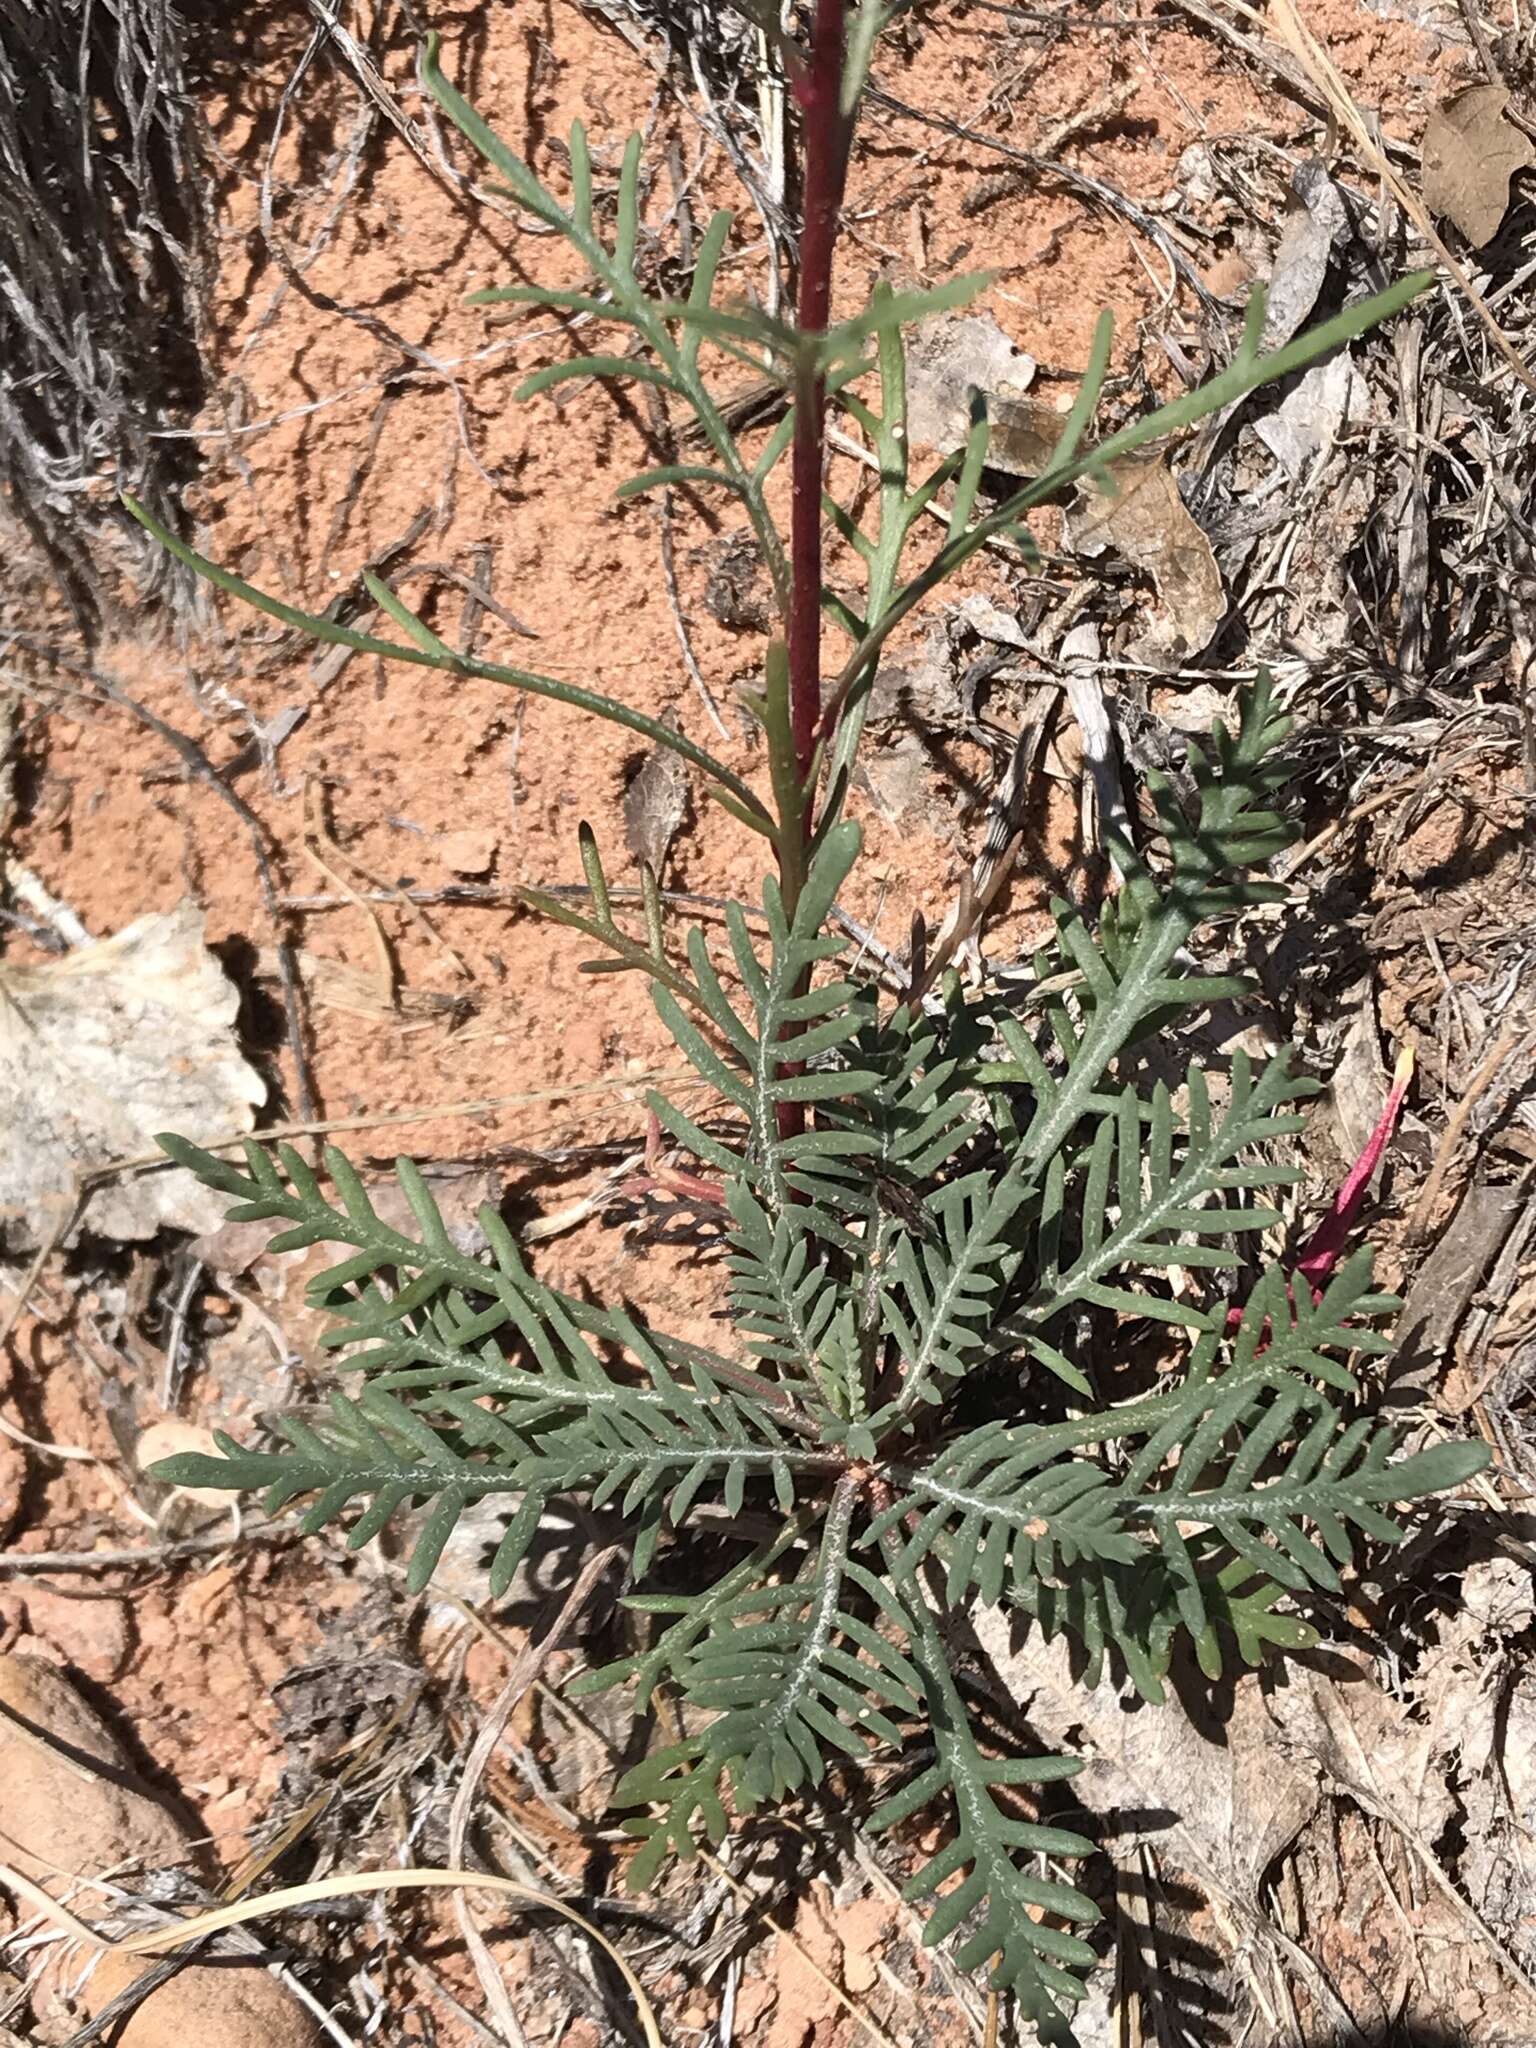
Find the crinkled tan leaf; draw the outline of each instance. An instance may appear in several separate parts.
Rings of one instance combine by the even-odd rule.
[[[1334,254],[1349,239],[1350,217],[1341,190],[1320,162],[1312,158],[1297,167],[1267,292],[1262,343],[1267,350],[1277,348],[1293,338],[1312,314]]]
[[[1073,525],[1073,545],[1089,554],[1107,544],[1154,580],[1163,606],[1133,650],[1139,658],[1154,665],[1171,664],[1206,647],[1226,614],[1226,595],[1211,544],[1185,507],[1176,483],[1162,456],[1126,458],[1112,466],[1107,487],[1095,481],[1084,489],[1083,517]]]
[[[636,861],[647,864],[660,877],[670,848],[686,817],[689,804],[688,770],[676,755],[658,747],[652,750],[626,790],[622,804],[626,844]]]
[[[1407,1705],[1386,1694],[1364,1668],[1341,1683],[1323,1671],[1299,1662],[1289,1670],[1286,1686],[1276,1689],[1270,1701],[1270,1712],[1292,1750],[1313,1758],[1336,1783],[1374,1814],[1387,1818],[1426,1843],[1434,1841],[1451,1815],[1451,1793],[1435,1758],[1444,1738],[1435,1723],[1415,1720]]]
[[[1300,479],[1320,452],[1330,448],[1340,433],[1370,417],[1370,389],[1346,350],[1312,367],[1286,395],[1273,414],[1255,421],[1254,432],[1282,464],[1291,477]]]
[[[914,444],[947,455],[965,444],[970,426],[972,392],[983,393],[994,425],[988,456],[990,465],[1011,475],[1034,476],[1044,467],[1062,431],[1063,417],[1024,395],[1037,370],[1033,359],[1016,348],[990,315],[937,316],[920,323],[909,343],[907,375],[908,432]]]
[[[1423,197],[1431,212],[1449,218],[1476,249],[1484,246],[1495,236],[1509,206],[1511,178],[1536,162],[1536,152],[1526,135],[1505,117],[1510,95],[1500,86],[1478,84],[1458,94],[1428,119],[1423,143]]]
[[[44,1243],[74,1203],[78,1176],[110,1162],[153,1153],[155,1133],[170,1129],[204,1144],[250,1128],[267,1090],[240,1054],[235,1032],[240,996],[204,942],[204,912],[186,901],[173,912],[143,917],[114,937],[40,966],[0,966],[0,1241],[15,1251]],[[93,1191],[70,1239],[84,1231],[118,1241],[146,1240],[165,1225],[198,1232],[213,1229],[228,1205],[183,1170],[115,1178]]]

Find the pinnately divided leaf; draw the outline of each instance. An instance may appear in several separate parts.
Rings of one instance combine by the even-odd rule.
[[[831,1757],[867,1758],[872,1742],[901,1743],[901,1721],[919,1714],[923,1680],[902,1647],[853,1608],[852,1601],[873,1599],[877,1611],[890,1598],[849,1554],[858,1493],[846,1479],[833,1490],[818,1550],[797,1579],[773,1586],[758,1584],[714,1606],[709,1631],[677,1673],[684,1693],[694,1707],[715,1714],[702,1736],[665,1748],[625,1775],[616,1795],[619,1805],[659,1805],[664,1811],[625,1823],[648,1844],[631,1876],[647,1883],[658,1839],[685,1855],[692,1853],[696,1818],[708,1833],[725,1773],[737,1807],[745,1811],[822,1783]]]
[[[370,1391],[354,1401],[333,1393],[327,1417],[279,1416],[274,1427],[289,1448],[265,1453],[245,1449],[223,1432],[215,1433],[222,1457],[187,1452],[161,1462],[156,1475],[173,1484],[264,1489],[264,1509],[273,1514],[298,1496],[315,1496],[302,1521],[305,1533],[318,1533],[360,1497],[368,1504],[349,1529],[349,1547],[360,1548],[382,1532],[407,1505],[430,1503],[430,1513],[411,1545],[406,1583],[418,1592],[429,1582],[448,1537],[469,1505],[489,1495],[517,1491],[524,1504],[511,1521],[491,1571],[492,1582],[504,1586],[525,1553],[543,1500],[523,1487],[516,1470],[526,1448],[513,1433],[488,1416],[450,1434],[437,1429],[391,1395]]]
[[[940,1801],[951,1813],[952,1838],[912,1878],[905,1893],[911,1899],[930,1898],[946,1880],[961,1874],[961,1883],[945,1894],[930,1915],[923,1939],[930,1945],[966,1928],[956,1955],[963,1968],[991,1965],[994,1984],[1008,1986],[1044,2041],[1070,2044],[1072,2037],[1062,2012],[1083,1994],[1076,1972],[1091,1965],[1094,1951],[1070,1928],[1097,1921],[1098,1909],[1070,1884],[1026,1870],[1021,1858],[1076,1858],[1091,1854],[1092,1846],[1084,1837],[1033,1818],[1006,1799],[1009,1792],[1068,1779],[1082,1768],[1081,1760],[1068,1757],[989,1758],[979,1747],[939,1629],[900,1557],[895,1536],[888,1531],[881,1542],[893,1582],[910,1594],[914,1633],[912,1655],[921,1673],[936,1750],[935,1761],[870,1815],[870,1827],[881,1832]]]
[[[768,959],[760,963],[740,908],[728,906],[726,920],[735,969],[745,1001],[732,1001],[700,932],[690,933],[689,956],[705,1024],[693,1020],[670,990],[657,987],[655,1001],[663,1021],[692,1065],[746,1121],[748,1148],[736,1169],[749,1177],[769,1218],[791,1214],[842,1242],[848,1234],[836,1215],[819,1202],[812,1168],[847,1150],[835,1132],[802,1144],[781,1132],[778,1113],[787,1105],[816,1105],[859,1096],[880,1085],[880,1072],[836,1057],[857,1041],[866,1014],[856,985],[844,979],[817,979],[817,970],[846,950],[842,941],[827,937],[822,930],[836,895],[858,854],[862,833],[853,823],[835,826],[812,862],[792,916],[787,912],[779,885],[770,877],[763,886],[763,911],[770,941]],[[705,1159],[719,1158],[718,1148],[699,1128],[657,1097],[651,1103],[665,1124]]]

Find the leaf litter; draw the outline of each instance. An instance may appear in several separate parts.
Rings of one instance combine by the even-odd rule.
[[[1171,665],[1206,648],[1225,617],[1226,599],[1211,545],[1188,511],[1164,456],[1155,453],[1119,461],[1078,489],[1066,537],[1077,552],[1091,558],[1109,547],[1152,579],[1161,604],[1132,652],[1155,666]],[[915,442],[945,454],[963,446],[978,401],[993,424],[988,447],[988,466],[1010,477],[1030,477],[1046,469],[1061,437],[1064,416],[1027,394],[1037,369],[1032,359],[1016,350],[990,316],[937,316],[922,324],[908,367],[909,429]]]
[[[1083,492],[1085,516],[1070,527],[1075,548],[1091,557],[1107,544],[1153,580],[1160,602],[1146,630],[1130,645],[1131,657],[1156,667],[1175,666],[1206,649],[1226,616],[1227,598],[1211,543],[1190,514],[1164,456],[1154,455],[1111,464],[1103,484],[1095,478]]]
[[[1278,347],[1293,338],[1312,315],[1332,264],[1348,243],[1352,231],[1349,211],[1342,190],[1320,161],[1313,159],[1299,165],[1292,177],[1283,224],[1267,290],[1263,336],[1265,347]]]
[[[947,454],[963,446],[971,426],[973,394],[980,393],[990,404],[997,403],[1005,431],[1015,410],[1025,434],[1032,429],[1044,435],[1054,418],[1059,437],[1060,419],[1037,401],[1024,402],[1037,373],[1035,360],[1011,341],[991,314],[935,314],[921,322],[912,334],[908,354],[907,429],[914,443]],[[1032,445],[1021,442],[1015,455],[1011,446],[988,451],[995,465],[1014,474],[1029,474],[1049,456],[1051,443]]]
[[[196,1232],[217,1227],[224,1207],[182,1169],[111,1179],[88,1191],[77,1216],[83,1179],[109,1165],[153,1154],[158,1131],[195,1127],[217,1142],[250,1129],[268,1090],[240,1051],[236,1029],[241,997],[204,941],[205,914],[186,901],[173,912],[143,917],[115,936],[38,966],[0,965],[0,1240],[13,1251],[34,1248],[66,1224],[70,1244],[84,1233],[122,1243],[142,1243],[166,1227]]]
[[[1423,148],[1423,190],[1430,211],[1451,220],[1475,249],[1481,249],[1495,237],[1510,206],[1512,179],[1536,163],[1536,150],[1527,134],[1509,119],[1510,93],[1498,84],[1467,87],[1433,114],[1426,125]]]
[[[688,769],[671,750],[657,745],[648,753],[626,790],[622,805],[626,845],[637,863],[648,867],[658,877],[664,873],[671,846],[686,822],[691,809]]]

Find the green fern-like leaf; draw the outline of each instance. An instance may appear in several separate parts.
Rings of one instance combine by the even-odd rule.
[[[616,1499],[637,1521],[635,1564],[644,1570],[666,1517],[681,1523],[702,1498],[739,1514],[750,1481],[762,1480],[787,1513],[799,1479],[839,1469],[833,1456],[806,1443],[807,1429],[778,1388],[694,1346],[658,1340],[627,1311],[590,1312],[534,1278],[498,1216],[481,1211],[491,1259],[474,1259],[454,1246],[424,1179],[408,1161],[399,1162],[400,1182],[423,1233],[416,1241],[383,1224],[355,1172],[338,1152],[326,1155],[339,1200],[328,1199],[306,1162],[286,1146],[275,1161],[250,1144],[245,1173],[175,1138],[165,1140],[170,1155],[240,1201],[235,1215],[285,1220],[291,1227],[273,1241],[284,1249],[336,1241],[356,1251],[310,1283],[310,1299],[336,1316],[322,1342],[351,1352],[343,1364],[370,1377],[356,1401],[336,1397],[329,1435],[294,1417],[277,1421],[294,1454],[230,1451],[234,1460],[170,1460],[164,1474],[175,1483],[267,1485],[272,1508],[305,1493],[319,1494],[307,1526],[323,1527],[360,1495],[371,1501],[352,1538],[366,1542],[406,1503],[432,1497],[438,1504],[413,1554],[411,1582],[424,1585],[455,1521],[469,1501],[494,1492],[523,1497],[493,1568],[492,1586],[504,1590],[552,1493],[583,1495],[598,1509]]]
[[[1021,1857],[1081,1858],[1092,1849],[1082,1836],[1022,1816],[997,1798],[1002,1790],[1062,1781],[1083,1768],[1079,1759],[1055,1756],[1011,1760],[988,1758],[978,1745],[936,1621],[888,1532],[882,1541],[892,1581],[906,1592],[913,1623],[912,1657],[921,1674],[937,1752],[934,1762],[871,1815],[870,1826],[880,1832],[942,1801],[951,1808],[953,1836],[907,1885],[908,1898],[926,1898],[958,1873],[962,1882],[944,1895],[931,1914],[923,1938],[930,1945],[965,1927],[957,1957],[964,1968],[992,1964],[993,1983],[1010,1988],[1044,2040],[1071,2043],[1061,2010],[1082,1996],[1076,1972],[1092,1964],[1093,1952],[1069,1927],[1098,1920],[1098,1909],[1070,1884],[1024,1869]]]
[[[955,1604],[973,1587],[983,1602],[996,1605],[1006,1590],[1071,1572],[1084,1558],[1133,1562],[1139,1547],[1124,1525],[1111,1475],[1093,1461],[1065,1459],[1043,1464],[1037,1433],[993,1423],[958,1439],[922,1468],[893,1465],[891,1476],[901,1496],[871,1523],[866,1540],[875,1542],[904,1523],[898,1568],[908,1573],[941,1542],[946,1569],[946,1599]]]
[[[755,1585],[715,1604],[709,1632],[675,1671],[690,1705],[714,1715],[702,1736],[665,1748],[628,1773],[617,1790],[616,1803],[662,1809],[625,1823],[653,1851],[658,1838],[685,1855],[691,1853],[695,1820],[707,1835],[719,1807],[718,1781],[726,1774],[739,1811],[822,1784],[829,1755],[868,1756],[872,1742],[901,1743],[900,1718],[919,1715],[923,1682],[902,1648],[852,1607],[856,1599],[889,1616],[892,1596],[849,1554],[858,1499],[856,1488],[845,1478],[833,1492],[817,1552],[798,1579],[778,1586]],[[643,1852],[632,1875],[643,1884],[652,1865]]]
[[[1381,1509],[1384,1502],[1404,1503],[1459,1486],[1487,1462],[1478,1445],[1445,1443],[1393,1462],[1399,1433],[1375,1427],[1367,1417],[1344,1425],[1325,1398],[1265,1387],[1245,1410],[1232,1399],[1215,1404],[1189,1440],[1171,1483],[1151,1489],[1129,1506],[1136,1519],[1155,1524],[1162,1553],[1189,1596],[1199,1587],[1196,1574],[1186,1567],[1185,1524],[1212,1528],[1249,1564],[1295,1590],[1340,1588],[1336,1566],[1352,1560],[1351,1525],[1380,1543],[1400,1542],[1405,1531]],[[1189,1626],[1201,1634],[1206,1620],[1197,1610]],[[1235,1451],[1220,1448],[1236,1431],[1241,1435]]]
[[[734,963],[746,1001],[744,1008],[730,1000],[700,932],[690,934],[689,955],[706,1026],[713,1026],[718,1045],[667,989],[658,988],[655,1001],[664,1023],[697,1071],[746,1121],[751,1135],[745,1159],[729,1159],[707,1135],[658,1097],[652,1103],[664,1123],[704,1158],[748,1175],[770,1219],[795,1213],[835,1242],[846,1243],[850,1233],[824,1199],[827,1179],[838,1192],[838,1176],[829,1163],[859,1149],[846,1132],[786,1135],[779,1127],[782,1108],[831,1102],[871,1092],[882,1082],[879,1071],[837,1057],[858,1041],[865,1014],[857,985],[847,980],[816,980],[817,969],[846,950],[842,941],[825,936],[822,927],[859,851],[860,829],[846,823],[831,830],[809,869],[792,917],[786,913],[780,886],[771,879],[764,884],[763,909],[770,940],[769,960],[758,962],[744,916],[733,905],[725,914]]]
[[[1214,1116],[1206,1079],[1198,1067],[1190,1068],[1185,1083],[1188,1107],[1182,1131],[1178,1130],[1169,1090],[1159,1081],[1145,1103],[1133,1084],[1121,1091],[1115,1115],[1102,1118],[1069,1181],[1064,1171],[1041,1216],[1041,1270],[1023,1313],[1037,1305],[1055,1316],[1081,1302],[1127,1312],[1124,1291],[1105,1288],[1105,1277],[1122,1269],[1236,1269],[1243,1256],[1227,1239],[1274,1228],[1282,1219],[1273,1205],[1232,1200],[1297,1182],[1302,1169],[1279,1164],[1260,1150],[1301,1129],[1301,1118],[1283,1113],[1282,1106],[1316,1093],[1318,1083],[1290,1076],[1283,1056],[1270,1061],[1256,1080],[1246,1054],[1234,1054],[1228,1103],[1219,1119]],[[1070,1226],[1073,1255],[1064,1261],[1061,1246]],[[1141,1297],[1128,1312],[1156,1313]]]
[[[290,1414],[277,1417],[275,1427],[288,1450],[261,1452],[245,1449],[223,1432],[215,1433],[222,1457],[191,1453],[163,1460],[154,1475],[174,1485],[264,1489],[263,1507],[270,1515],[300,1496],[315,1495],[301,1523],[305,1533],[318,1533],[361,1497],[369,1503],[349,1529],[348,1545],[356,1550],[372,1540],[408,1505],[431,1502],[431,1512],[412,1547],[407,1574],[409,1588],[419,1591],[429,1582],[447,1540],[468,1505],[492,1494],[517,1492],[523,1499],[503,1538],[491,1571],[491,1583],[503,1589],[528,1548],[544,1498],[520,1477],[528,1446],[495,1417],[473,1409],[453,1433],[436,1428],[391,1395],[370,1390],[354,1401],[335,1393],[326,1420]]]

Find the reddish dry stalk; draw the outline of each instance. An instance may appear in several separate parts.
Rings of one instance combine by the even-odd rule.
[[[1299,1280],[1309,1288],[1314,1305],[1319,1303],[1363,1205],[1369,1185],[1394,1134],[1414,1069],[1412,1049],[1405,1048],[1398,1059],[1389,1096],[1377,1123],[1337,1193],[1328,1212],[1295,1265],[1287,1284],[1294,1321],[1294,1282]],[[1233,1333],[1242,1326],[1245,1304],[1235,1304],[1228,1310],[1227,1329]],[[1260,1350],[1267,1348],[1269,1326],[1267,1322]]]
[[[840,107],[845,48],[846,0],[817,0],[811,56],[793,80],[803,134],[803,222],[799,255],[798,325],[805,336],[824,334],[830,319],[832,268],[852,130]],[[825,380],[808,361],[797,378],[795,431],[792,452],[791,595],[788,635],[792,729],[801,779],[809,774],[820,715],[821,681],[822,486],[825,440]]]
[[[803,336],[823,335],[830,321],[832,267],[853,126],[840,107],[845,50],[846,0],[817,0],[809,63],[796,68],[792,81],[803,133],[803,220],[799,254],[798,324]],[[798,774],[803,785],[809,777],[821,714],[822,483],[825,449],[825,381],[813,359],[805,357],[796,377],[794,436],[791,457],[791,588],[787,635],[791,724]],[[781,1139],[794,1138],[805,1129],[805,1110],[799,1103],[780,1103],[775,1116]],[[810,800],[803,806],[803,837],[808,846],[814,822]]]

